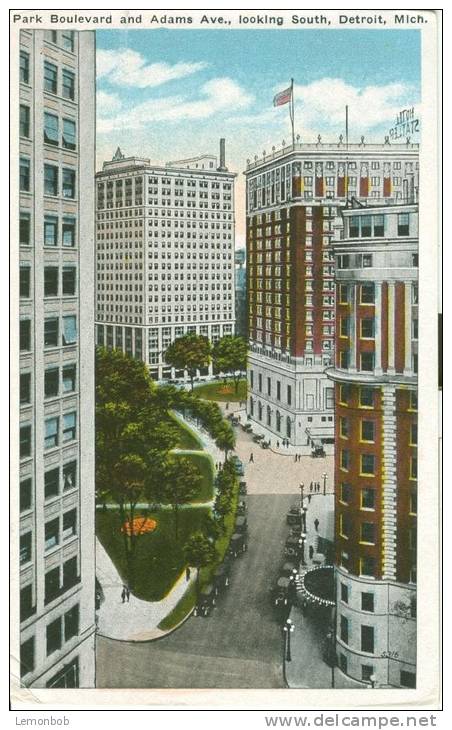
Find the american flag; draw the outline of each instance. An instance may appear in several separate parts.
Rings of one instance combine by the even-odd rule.
[[[292,97],[292,88],[288,86],[288,88],[280,92],[274,96],[273,103],[274,107],[283,105],[290,102]]]

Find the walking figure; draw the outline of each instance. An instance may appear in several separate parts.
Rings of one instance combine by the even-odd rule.
[[[229,404],[227,401],[225,406],[226,410],[228,410],[229,406]]]
[[[254,463],[254,456],[252,451],[250,454],[249,461],[249,463]]]
[[[308,503],[312,502],[311,501],[312,496],[310,493],[308,496]]]
[[[125,589],[127,602],[129,602],[130,598],[130,590],[128,586],[127,585]]]
[[[280,446],[280,442],[278,441],[276,443],[278,449]]]
[[[317,517],[314,521],[315,530],[318,531],[319,523],[319,521]]]
[[[188,582],[190,579],[191,571],[189,566],[187,566],[186,569],[186,581]]]
[[[310,487],[310,492],[314,491],[313,490],[313,483],[311,480]]]
[[[126,590],[124,585],[121,593],[122,603],[125,603],[126,595]]]
[[[309,548],[309,558],[312,560],[314,553],[314,549],[312,545],[310,545]]]
[[[298,460],[298,456],[299,455],[295,454],[294,461],[297,462]]]

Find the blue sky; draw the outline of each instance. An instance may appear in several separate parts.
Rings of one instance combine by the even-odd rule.
[[[150,157],[153,162],[160,163],[205,152],[216,154],[220,135],[226,137],[228,167],[242,173],[247,159],[290,138],[288,107],[272,108],[273,95],[288,85],[292,76],[295,81],[295,130],[304,141],[316,140],[319,133],[325,139],[335,139],[344,129],[344,107],[349,105],[350,141],[358,140],[363,133],[367,140],[382,141],[400,108],[420,102],[420,32],[415,30],[166,30],[125,30],[97,31],[98,137],[98,165],[110,158],[119,144],[126,155]],[[239,204],[237,216],[239,240],[244,230],[243,205]],[[243,198],[243,179],[237,184],[237,194]]]

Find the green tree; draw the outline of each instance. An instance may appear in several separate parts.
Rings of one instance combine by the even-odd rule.
[[[193,389],[193,381],[196,374],[197,370],[208,366],[211,360],[212,347],[207,337],[191,333],[176,339],[167,349],[165,353],[165,359],[167,364],[179,369],[186,369],[190,377],[192,391]]]
[[[156,491],[161,481],[162,470],[166,455],[177,443],[177,428],[168,422],[165,409],[158,401],[155,387],[144,364],[131,358],[116,350],[111,351],[101,348],[96,353],[96,492],[99,501],[110,500],[117,504],[122,525],[132,526],[138,502]],[[132,588],[134,579],[133,568],[137,536],[123,528],[123,537],[128,581]]]
[[[227,460],[229,451],[233,449],[236,441],[234,432],[230,424],[226,422],[223,422],[220,427],[214,432],[215,443],[217,447],[224,452],[225,456],[225,461]]]
[[[232,376],[236,394],[238,391],[239,380],[246,370],[247,364],[248,343],[243,337],[232,335],[225,335],[214,346],[212,355],[214,364],[217,369]]]
[[[161,501],[171,504],[174,514],[175,536],[176,540],[178,539],[179,517],[179,510],[181,506],[190,502],[195,497],[201,486],[203,478],[201,473],[193,461],[186,457],[178,457],[170,456],[166,461],[161,476],[160,484],[157,488],[157,494]],[[152,489],[150,493],[154,494],[156,490]]]
[[[201,532],[197,532],[192,535],[184,546],[184,554],[188,565],[197,568],[196,587],[196,603],[199,604],[200,592],[200,569],[209,565],[216,560],[217,554],[214,546],[210,540]]]

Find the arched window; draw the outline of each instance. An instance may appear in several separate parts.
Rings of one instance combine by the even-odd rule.
[[[267,426],[271,426],[271,410],[270,406],[267,406],[267,417],[266,415],[267,422]]]
[[[289,416],[287,416],[286,421],[286,435],[289,439],[291,436],[291,420]]]
[[[262,413],[263,409],[262,404],[261,402],[258,402],[258,416],[259,420],[262,420]]]
[[[281,426],[281,416],[279,411],[276,411],[276,429],[279,433],[280,432]]]
[[[251,396],[250,401],[250,413],[252,417],[254,414],[254,400]]]

